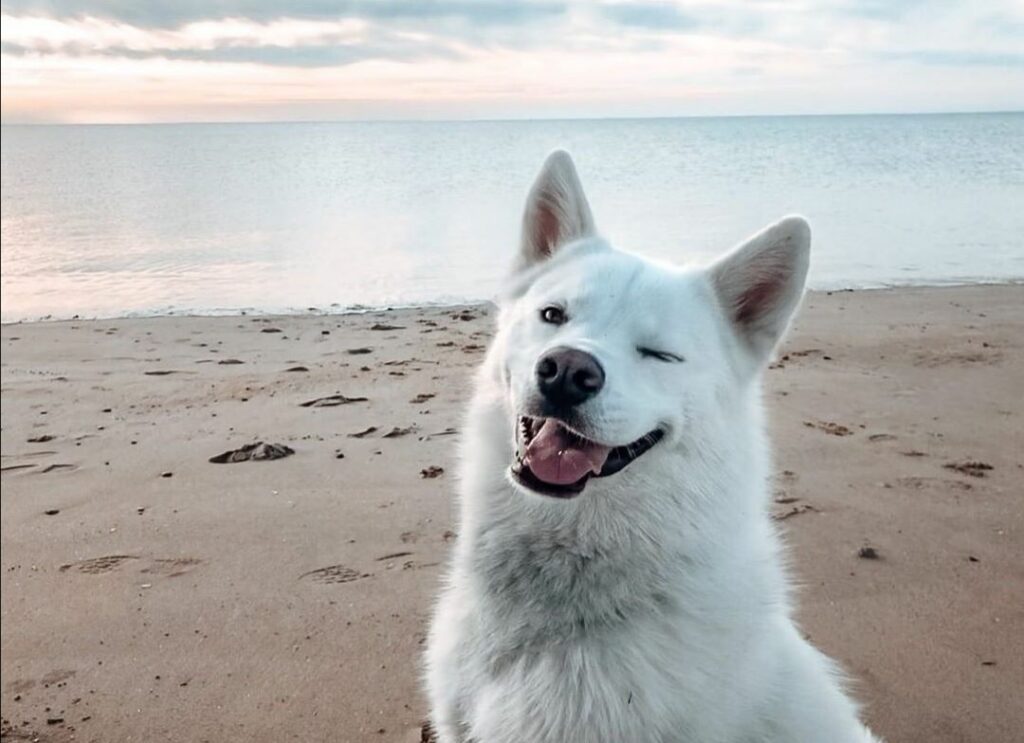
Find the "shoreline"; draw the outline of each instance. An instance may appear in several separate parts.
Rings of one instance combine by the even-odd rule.
[[[223,309],[163,309],[132,311],[123,314],[88,316],[55,317],[51,315],[13,320],[0,320],[0,327],[48,323],[175,318],[261,317],[270,318],[355,316],[373,313],[436,309],[443,310],[464,307],[486,307],[495,305],[493,299],[480,298],[455,301],[439,300],[435,302],[397,303],[378,306],[353,305],[322,308],[267,309],[251,308]],[[1008,287],[1024,285],[1024,276],[1015,278],[972,281],[953,280],[903,284],[895,283],[849,287],[808,289],[807,296],[843,293],[885,292],[978,287]]]
[[[494,310],[483,304],[332,315],[181,316],[17,323],[2,325],[0,556],[3,735],[51,742],[120,740],[378,740],[387,743],[417,742],[426,708],[418,680],[426,623],[454,536],[455,451],[472,377],[491,337]],[[1024,619],[1017,596],[1024,531],[1020,484],[1024,471],[1024,284],[810,292],[778,359],[765,371],[765,400],[774,454],[772,514],[784,534],[798,586],[796,616],[811,641],[847,669],[872,729],[889,741],[1012,743],[1024,727],[1024,710],[1016,703],[1024,670]],[[295,453],[272,461],[211,462],[256,440],[289,448]]]

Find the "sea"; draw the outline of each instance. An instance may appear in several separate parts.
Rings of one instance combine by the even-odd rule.
[[[680,263],[707,261],[786,213],[803,213],[813,224],[811,287],[827,289],[1017,281],[1024,279],[1024,113],[439,122],[248,123],[139,125],[3,125],[0,249],[3,320],[169,314],[333,311],[485,300],[498,294],[516,248],[524,196],[546,153],[567,148],[577,163],[599,230],[620,247]]]

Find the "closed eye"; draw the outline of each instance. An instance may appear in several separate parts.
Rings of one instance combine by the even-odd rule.
[[[665,351],[661,351],[644,347],[638,347],[637,350],[643,358],[649,358],[668,363],[679,363],[685,361],[682,356]]]

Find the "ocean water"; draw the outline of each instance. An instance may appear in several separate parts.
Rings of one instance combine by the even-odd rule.
[[[825,288],[985,282],[1024,279],[1024,113],[992,114],[481,122],[202,124],[125,126],[3,126],[0,236],[3,321],[43,317],[112,316],[169,312],[304,311],[483,299],[495,295],[517,244],[523,197],[547,151],[562,146],[573,152],[601,231],[620,246],[678,262],[708,259],[782,214],[802,212],[814,225],[812,287]]]

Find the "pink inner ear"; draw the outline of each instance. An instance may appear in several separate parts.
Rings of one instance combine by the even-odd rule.
[[[735,306],[735,320],[738,324],[747,325],[754,323],[764,315],[774,304],[781,294],[785,281],[785,277],[776,273],[768,273],[750,286],[738,297]]]
[[[546,202],[546,198],[542,197],[538,200],[533,217],[534,244],[545,258],[550,256],[556,247],[560,231],[559,220],[555,210]]]

